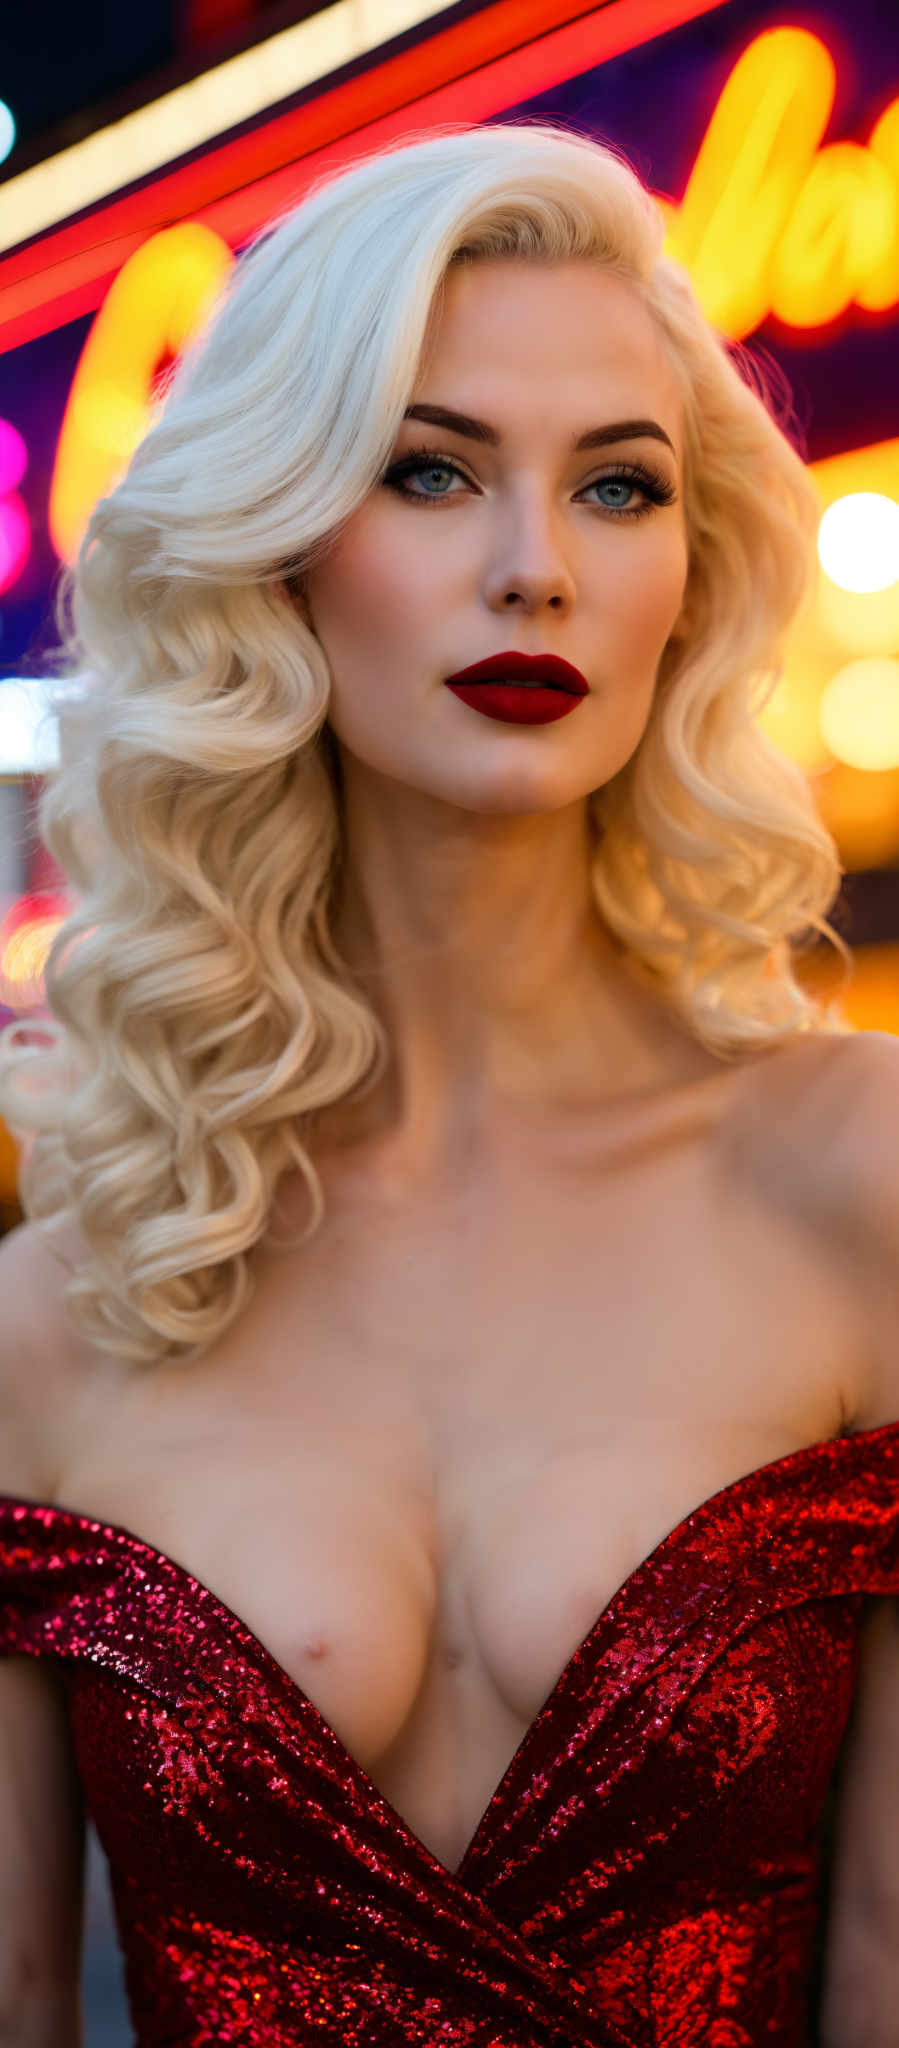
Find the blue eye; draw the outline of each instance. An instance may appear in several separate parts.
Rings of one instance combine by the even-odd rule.
[[[597,480],[587,488],[591,490],[604,491],[610,491],[614,493],[627,493],[632,497],[636,487],[634,479],[618,475],[605,477]],[[608,509],[617,510],[627,510],[632,508],[628,503],[622,503],[622,498],[618,496],[612,498]]]
[[[652,511],[654,506],[671,504],[676,498],[675,488],[662,472],[649,465],[623,464],[582,488],[586,491],[611,491],[612,499],[593,507],[617,519],[638,518]],[[410,451],[387,471],[381,481],[406,500],[430,507],[452,497],[464,496],[464,492],[409,489],[405,478],[440,475],[457,477],[464,483],[469,480],[455,462],[433,450],[419,448]],[[641,503],[622,502],[622,493],[630,500],[636,491],[640,493]]]

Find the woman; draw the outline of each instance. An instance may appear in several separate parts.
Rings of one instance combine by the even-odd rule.
[[[46,969],[57,1051],[5,1041],[1,1108],[33,1142],[5,1278],[19,1314],[3,1507],[6,1678],[23,1757],[38,1670],[108,1858],[139,2042],[566,2044],[806,2044],[820,1906],[816,1834],[852,1701],[863,1600],[899,1590],[899,1430],[895,1393],[875,1371],[850,1154],[896,1048],[878,1039],[874,1057],[794,980],[790,944],[824,931],[840,868],[802,777],[753,723],[812,560],[817,509],[801,461],[661,250],[659,213],[629,168],[596,142],[548,124],[438,129],[327,179],[245,257],[118,488],[96,508],[77,565],[68,661],[87,689],[60,710],[61,764],[43,799],[41,830],[80,893]],[[847,1903],[829,1951],[832,2048],[857,1916],[853,1834],[843,1856]],[[47,1939],[72,2010],[71,1881]]]

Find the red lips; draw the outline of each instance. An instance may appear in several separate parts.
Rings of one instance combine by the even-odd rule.
[[[498,654],[470,666],[444,679],[448,685],[512,681],[517,680],[529,683],[543,682],[546,686],[580,697],[587,694],[589,686],[580,671],[560,657],[548,655],[532,656],[515,651]]]

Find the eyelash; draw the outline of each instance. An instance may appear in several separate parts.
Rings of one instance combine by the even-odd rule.
[[[644,517],[657,505],[670,505],[676,498],[674,487],[661,471],[651,466],[638,464],[619,464],[582,488],[586,490],[617,481],[636,484],[644,493],[648,502],[620,509],[598,505],[592,508],[618,520]],[[465,474],[454,460],[428,448],[417,448],[410,451],[387,471],[383,483],[409,502],[430,506],[445,502],[447,497],[461,495],[455,493],[436,496],[414,492],[405,487],[401,479],[428,467],[443,469],[468,481]]]

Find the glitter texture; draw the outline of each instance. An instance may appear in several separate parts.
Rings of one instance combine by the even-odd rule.
[[[811,2048],[809,2001],[824,1804],[858,1679],[859,1628],[867,1600],[899,1593],[899,1422],[809,1446],[740,1478],[695,1509],[631,1575],[575,1651],[509,1764],[455,1874],[430,1853],[352,1758],[317,1709],[235,1613],[180,1565],[127,1530],[70,1509],[0,1495],[0,1653],[52,1657],[62,1676],[85,1799],[107,1857],[137,2048],[439,2048]]]

